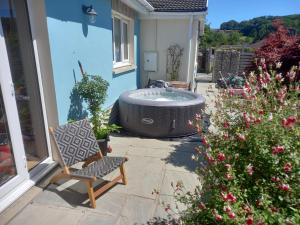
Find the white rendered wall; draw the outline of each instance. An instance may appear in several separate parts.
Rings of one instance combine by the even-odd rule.
[[[169,80],[166,73],[167,67],[167,49],[170,45],[177,44],[184,48],[183,55],[181,59],[181,64],[179,76],[179,80],[184,81],[191,81],[193,77],[197,47],[198,27],[199,16],[193,16],[192,27],[191,33],[189,30],[190,28],[190,17],[169,19],[162,18],[156,19],[147,19],[143,18],[141,21],[141,53],[140,51],[141,63],[141,87],[144,87],[147,83],[149,78],[156,79]],[[143,63],[144,61],[144,51],[156,51],[158,54],[158,68],[157,72],[145,72]]]

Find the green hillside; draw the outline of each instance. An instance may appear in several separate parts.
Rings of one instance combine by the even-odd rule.
[[[253,40],[255,42],[262,39],[268,35],[270,33],[274,31],[274,28],[272,27],[272,23],[275,19],[279,19],[283,22],[284,26],[294,31],[298,34],[300,34],[300,14],[295,14],[297,15],[279,16],[268,16],[258,17],[250,20],[246,20],[241,22],[238,22],[234,20],[229,21],[221,24],[220,29],[223,30],[234,30],[239,31],[243,35],[247,37],[251,37]]]

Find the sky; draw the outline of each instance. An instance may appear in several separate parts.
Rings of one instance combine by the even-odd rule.
[[[255,17],[271,15],[272,16],[285,15],[296,14],[300,14],[300,0],[208,0],[208,9],[207,24],[210,24],[212,28],[219,28],[221,23],[226,22],[230,20],[242,21],[243,20],[251,19]]]

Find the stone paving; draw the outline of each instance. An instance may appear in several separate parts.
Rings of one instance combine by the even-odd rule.
[[[201,182],[193,171],[197,165],[191,159],[194,149],[199,144],[199,140],[196,136],[184,139],[162,140],[133,137],[126,135],[113,136],[110,143],[113,149],[112,155],[125,156],[130,159],[126,164],[126,170],[128,178],[128,185],[119,184],[112,188],[106,193],[97,199],[97,209],[89,209],[85,187],[83,184],[74,180],[68,181],[63,181],[58,185],[47,185],[47,180],[34,187],[28,192],[8,210],[0,215],[0,224],[19,225],[91,225],[95,224],[100,225],[127,225],[150,224],[164,224],[160,221],[168,217],[161,202],[164,202],[176,206],[172,195],[173,191],[171,187],[171,182],[183,181],[186,190],[191,190],[197,185],[201,185]],[[201,83],[197,88],[197,92],[203,94],[207,99],[207,104],[211,106],[213,100],[214,90],[209,92],[205,91],[213,84],[207,83]],[[117,170],[104,179],[109,179],[117,174],[120,171]],[[159,194],[152,194],[154,189],[158,190]],[[210,112],[212,108],[208,107],[206,112]],[[178,207],[183,210],[183,205]],[[11,213],[16,213],[12,218]]]
[[[40,193],[20,212],[7,224],[12,225],[61,225],[75,224],[82,225],[88,225],[92,224],[105,225],[123,225],[146,224],[153,220],[155,225],[155,218],[168,218],[161,203],[163,201],[174,205],[172,194],[171,182],[183,181],[187,190],[192,189],[199,183],[197,176],[192,172],[195,168],[195,162],[191,160],[191,156],[197,143],[197,139],[173,140],[165,140],[145,139],[136,137],[124,136],[114,136],[110,138],[113,151],[112,155],[126,156],[130,159],[126,164],[126,169],[128,177],[128,185],[119,184],[97,199],[97,209],[92,209],[88,207],[87,195],[85,190],[85,186],[81,183],[76,181],[65,181],[58,185],[50,185]],[[159,195],[151,194],[155,188],[160,191]],[[107,179],[116,175],[119,171],[109,175]]]

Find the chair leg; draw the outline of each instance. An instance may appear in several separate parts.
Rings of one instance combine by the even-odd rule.
[[[94,192],[93,186],[93,182],[91,181],[87,181],[86,184],[87,184],[88,194],[90,202],[92,208],[96,208],[96,204]]]
[[[122,176],[122,181],[124,185],[127,185],[127,178],[125,173],[124,162],[120,167],[120,172]]]

